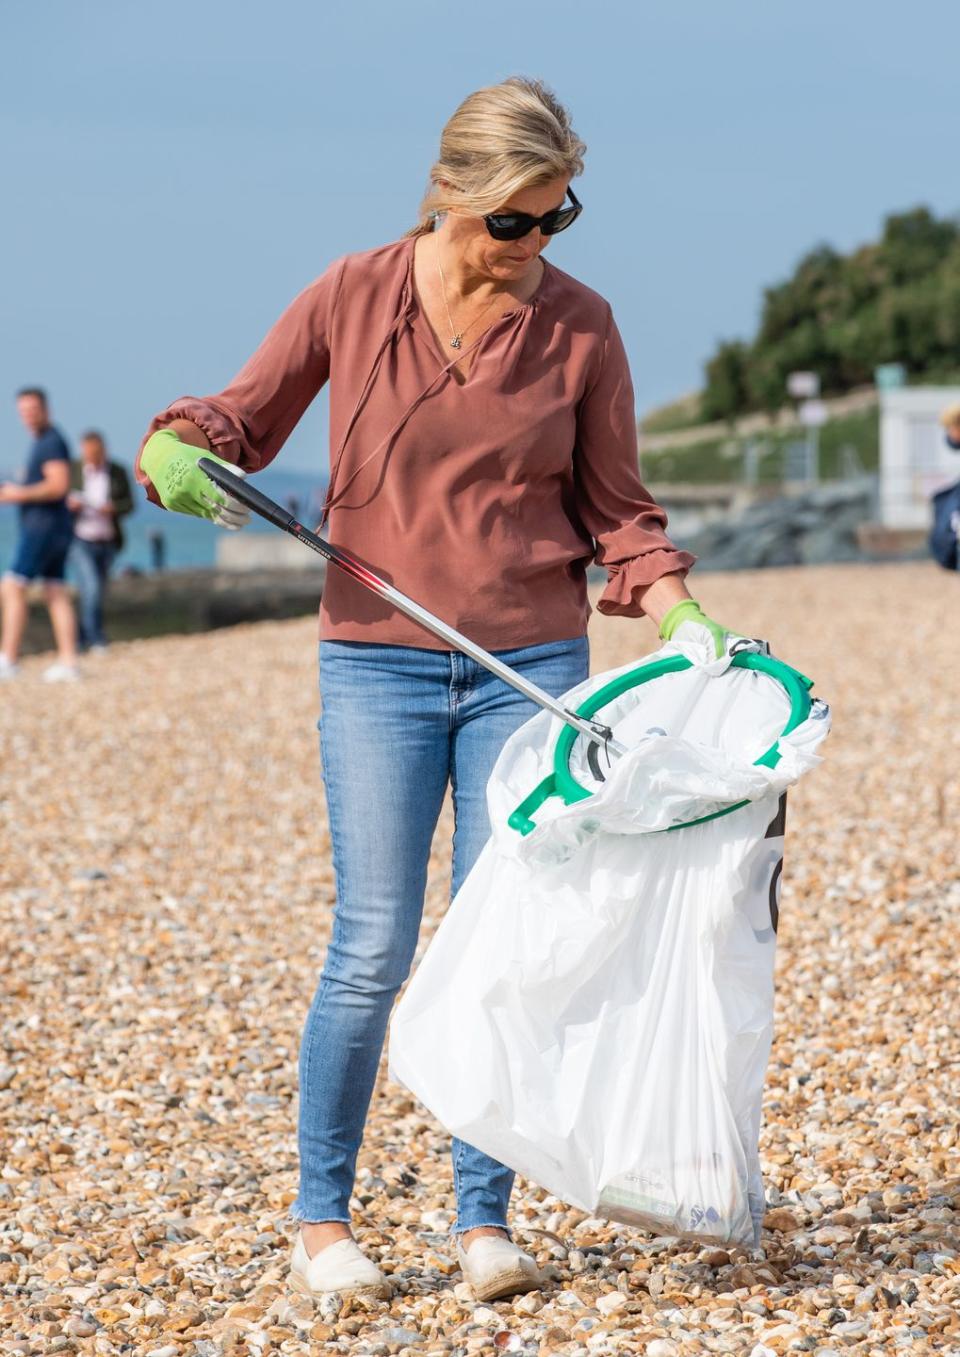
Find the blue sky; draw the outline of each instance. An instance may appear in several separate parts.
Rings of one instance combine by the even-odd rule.
[[[753,331],[763,286],[784,277],[802,253],[822,239],[844,250],[877,234],[884,213],[926,202],[942,215],[960,209],[955,170],[960,93],[955,72],[960,6],[950,2],[699,0],[525,3],[356,0],[340,5],[293,0],[165,0],[161,5],[105,0],[3,0],[0,10],[0,128],[5,206],[0,271],[0,388],[40,382],[51,390],[56,419],[72,437],[91,424],[105,429],[116,456],[129,459],[151,414],[178,394],[214,392],[225,384],[290,298],[336,256],[394,239],[412,223],[444,121],[467,92],[515,73],[541,76],[558,91],[588,147],[585,175],[575,184],[586,210],[574,229],[551,244],[551,259],[610,299],[631,356],[639,410],[697,386],[705,358],[719,338]],[[326,410],[320,399],[280,455],[288,470],[326,464]],[[17,465],[25,442],[11,399],[0,400],[0,470]]]

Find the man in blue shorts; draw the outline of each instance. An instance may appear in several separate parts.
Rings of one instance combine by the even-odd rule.
[[[64,438],[50,423],[46,394],[40,388],[25,388],[17,393],[17,407],[21,420],[33,437],[24,470],[16,483],[0,484],[0,504],[19,505],[20,533],[11,564],[0,582],[0,610],[3,616],[0,631],[0,681],[16,676],[19,651],[28,613],[27,586],[32,581],[42,581],[57,648],[57,661],[43,672],[46,681],[67,681],[80,677],[77,666],[76,621],[73,606],[64,581],[66,560],[73,536],[72,516],[67,506],[70,475],[70,453]]]

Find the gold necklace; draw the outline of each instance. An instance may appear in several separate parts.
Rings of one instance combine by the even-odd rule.
[[[439,239],[437,239],[436,255],[444,303],[448,319],[449,327],[453,335],[449,345],[455,349],[461,349],[463,336],[477,323],[497,299],[500,294],[495,292],[491,299],[470,324],[460,331],[456,331],[452,318],[447,298],[444,275],[440,258],[440,252]]]

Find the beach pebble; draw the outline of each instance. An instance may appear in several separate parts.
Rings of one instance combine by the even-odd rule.
[[[614,1291],[600,1296],[595,1303],[595,1307],[604,1317],[624,1308],[629,1298],[619,1291]]]

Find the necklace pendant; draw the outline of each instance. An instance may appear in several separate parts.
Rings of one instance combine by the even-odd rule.
[[[459,349],[462,347],[461,334],[456,334],[450,342],[451,346],[455,349]]]

